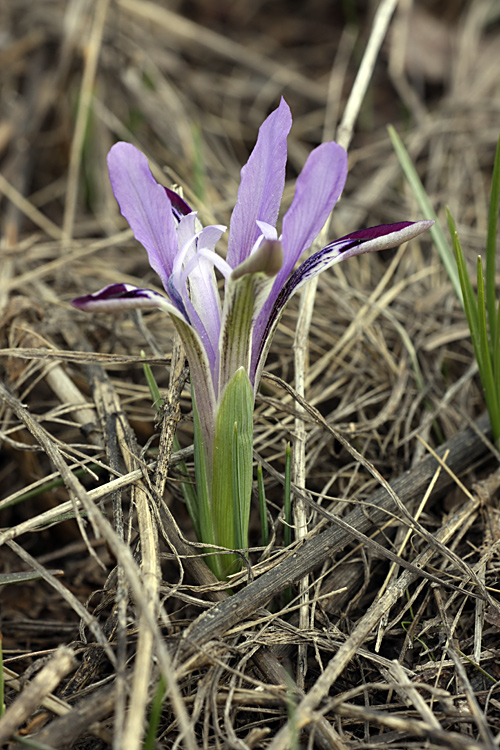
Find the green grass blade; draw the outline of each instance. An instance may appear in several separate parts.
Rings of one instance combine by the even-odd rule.
[[[151,368],[149,364],[144,362],[143,365],[143,369],[153,402],[153,405],[157,413],[159,414],[164,403],[164,401],[161,395],[157,384]],[[145,357],[144,351],[141,351],[141,357]]]
[[[494,379],[496,385],[498,401],[500,405],[500,303],[497,310],[496,333],[495,339],[492,343],[492,355]]]
[[[188,512],[192,521],[197,536],[200,531],[198,521],[199,512],[198,511],[199,504],[195,486],[191,480],[189,474],[186,464],[183,461],[178,463],[176,468],[178,473],[184,478],[180,480],[180,486]],[[182,450],[178,439],[176,435],[174,435],[173,442],[173,448],[176,452]]]
[[[150,714],[147,730],[143,745],[143,750],[155,750],[156,742],[163,704],[166,692],[166,681],[162,674],[159,679],[157,689],[151,705]]]
[[[498,221],[498,214],[500,202],[500,137],[496,149],[492,181],[488,220],[488,226],[486,252],[486,301],[488,316],[488,321],[490,332],[490,337],[493,347],[497,337],[496,290],[495,283],[496,261],[496,245]]]
[[[477,304],[475,295],[467,268],[463,251],[461,246],[456,228],[451,212],[447,208],[447,220],[450,233],[455,254],[456,265],[463,298],[463,305],[466,315],[471,333],[473,343],[475,350],[478,343],[478,317]]]
[[[463,297],[459,278],[453,255],[445,235],[438,222],[437,216],[428,198],[424,187],[400,137],[392,126],[388,126],[388,131],[394,149],[407,180],[418,203],[423,216],[427,219],[433,219],[436,223],[431,227],[430,232],[437,249],[454,289],[458,299],[463,305]]]
[[[199,519],[198,500],[195,488],[189,480],[189,475],[185,463],[181,462],[178,466],[179,472],[186,477],[186,481],[181,481],[181,489],[187,508],[198,538],[200,532]],[[143,368],[156,412],[160,414],[164,402],[149,364],[143,362]],[[180,450],[180,445],[176,436],[174,436],[173,447],[175,451]],[[145,356],[144,352],[141,352],[141,356]]]
[[[262,544],[265,548],[269,543],[269,531],[267,513],[265,491],[262,466],[260,463],[257,467],[257,473],[258,491],[261,528],[261,536]]]
[[[500,438],[500,414],[498,406],[497,390],[493,374],[493,370],[489,347],[486,314],[486,302],[482,263],[479,255],[477,270],[477,284],[478,288],[477,305],[478,314],[479,342],[481,362],[478,357],[478,363],[493,434],[495,442]]]

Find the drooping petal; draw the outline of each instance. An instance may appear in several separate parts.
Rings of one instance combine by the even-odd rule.
[[[174,218],[171,203],[165,188],[157,183],[150,170],[146,157],[130,143],[119,142],[112,147],[108,155],[108,166],[111,185],[122,214],[128,222],[136,238],[146,249],[150,264],[161,279],[166,291],[168,286],[168,279],[172,271],[173,259],[177,251],[177,243]]]
[[[284,187],[287,156],[287,138],[292,122],[290,110],[284,99],[281,99],[279,107],[269,115],[260,128],[256,144],[246,164],[242,169],[237,202],[231,218],[228,245],[227,260],[230,266],[236,268],[248,255],[261,232],[255,222],[262,221],[275,226],[277,219]]]
[[[77,309],[87,312],[115,312],[128,309],[145,309],[158,307],[158,300],[166,299],[160,294],[152,290],[139,288],[125,283],[117,283],[105,287],[98,291],[75,299],[70,303]]]
[[[255,342],[255,347],[252,354],[252,363],[250,373],[251,382],[258,384],[273,335],[285,306],[293,294],[316,275],[343,260],[356,255],[395,247],[417,236],[428,229],[435,222],[426,220],[417,222],[404,222],[388,225],[382,225],[358,231],[336,240],[314,254],[300,265],[298,269],[293,273],[283,287],[266,321],[264,328],[260,334],[260,343]]]
[[[210,454],[215,421],[215,406],[216,402],[211,369],[205,348],[198,334],[174,305],[162,295],[152,290],[138,288],[128,284],[118,283],[106,287],[97,292],[74,299],[71,304],[78,309],[87,312],[116,312],[129,309],[139,309],[158,308],[169,315],[183,343],[190,366],[190,373],[195,393],[202,434],[206,445],[206,449]]]
[[[403,222],[387,225],[381,225],[357,231],[334,241],[315,253],[302,264],[289,279],[283,290],[282,294],[288,294],[288,298],[304,284],[318,274],[344,259],[369,252],[373,252],[398,246],[412,239],[428,229],[435,222],[426,220],[417,222]]]

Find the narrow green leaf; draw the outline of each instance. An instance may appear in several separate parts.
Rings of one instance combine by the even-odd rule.
[[[493,345],[497,338],[496,289],[495,281],[496,265],[496,245],[497,237],[498,215],[500,203],[500,137],[496,149],[492,181],[488,220],[488,226],[486,252],[486,301],[490,334],[490,339]]]
[[[394,127],[388,126],[389,135],[394,149],[407,180],[418,203],[423,216],[427,219],[433,219],[436,223],[431,227],[430,232],[442,261],[458,298],[463,305],[463,300],[460,282],[452,252],[444,233],[439,224],[435,213],[416,170],[401,140]]]
[[[497,310],[496,333],[495,339],[492,343],[492,355],[494,379],[496,385],[498,402],[500,405],[500,303]]]
[[[216,544],[212,514],[212,506],[209,487],[209,478],[211,474],[211,467],[206,466],[211,454],[205,450],[204,436],[201,426],[195,399],[193,394],[192,402],[193,406],[194,440],[194,452],[197,500],[196,517],[192,519],[198,541],[211,545]],[[221,577],[217,555],[209,555],[206,562],[217,577]]]
[[[484,367],[482,356],[482,351],[480,341],[478,306],[465,263],[465,259],[456,231],[453,236],[453,240],[460,280],[462,286],[464,303],[464,308],[468,323],[475,355],[480,372]]]
[[[236,372],[226,387],[217,411],[214,441],[212,487],[211,495],[213,520],[216,544],[231,549],[243,549],[248,547],[248,530],[253,474],[253,390],[246,371],[242,366]],[[220,564],[224,571],[224,577],[237,570],[239,557],[226,555],[221,557]]]
[[[258,490],[261,528],[261,536],[262,544],[265,548],[269,543],[269,531],[267,513],[265,492],[262,465],[258,464],[257,471]]]
[[[151,705],[149,721],[143,745],[143,750],[155,750],[156,742],[163,704],[165,699],[166,691],[166,682],[164,676],[160,675],[156,691]]]
[[[150,366],[148,363],[144,362],[143,365],[143,369],[146,379],[151,395],[154,407],[157,413],[160,414],[164,401],[160,393],[157,383]],[[144,358],[145,356],[145,352],[141,350],[141,357]]]
[[[197,538],[200,542],[199,512],[199,505],[195,486],[189,475],[186,464],[183,461],[178,463],[176,467],[177,471],[184,479],[180,479],[180,486],[188,512],[191,518]],[[181,447],[177,435],[174,435],[173,442],[173,447],[174,451],[180,451]]]
[[[196,534],[198,539],[200,538],[200,531],[198,503],[196,491],[192,483],[189,481],[187,468],[184,462],[178,464],[178,471],[186,477],[186,481],[181,481],[181,490]],[[156,412],[161,414],[161,408],[164,404],[164,400],[161,395],[155,378],[149,364],[143,362],[143,368]],[[173,447],[175,451],[180,450],[180,446],[177,436],[174,436],[173,443]],[[141,352],[141,356],[145,356],[144,352]]]
[[[462,293],[463,305],[468,321],[474,346],[477,346],[478,336],[478,319],[477,304],[475,295],[466,265],[464,254],[459,239],[455,224],[451,212],[447,208],[447,220],[455,254],[456,266]]]
[[[479,342],[481,361],[478,357],[478,364],[485,394],[485,398],[489,414],[494,440],[497,441],[500,436],[500,414],[498,406],[497,390],[493,374],[493,369],[490,354],[487,329],[485,290],[481,258],[479,255],[477,266],[477,275],[478,295],[477,299],[479,332]]]

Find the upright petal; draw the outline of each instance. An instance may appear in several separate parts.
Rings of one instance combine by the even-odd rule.
[[[284,187],[287,156],[287,138],[292,122],[290,109],[282,97],[279,107],[269,115],[260,128],[256,144],[246,164],[241,171],[241,181],[238,192],[238,199],[231,218],[227,257],[228,264],[235,269],[249,254],[255,242],[261,233],[256,222],[263,221],[275,226],[277,219]]]
[[[285,255],[282,269],[277,278],[277,284],[286,280],[304,251],[310,246],[325,224],[343,190],[347,176],[347,153],[342,147],[332,141],[319,146],[311,152],[296,182],[295,194],[291,205],[283,219],[282,241]]]
[[[168,279],[172,271],[173,259],[177,250],[177,243],[174,218],[172,212],[172,206],[165,188],[157,183],[150,170],[146,157],[130,143],[119,142],[112,147],[108,155],[108,166],[111,184],[122,214],[128,222],[136,238],[146,249],[150,264],[162,280],[164,287],[168,292]]]
[[[277,275],[273,287],[256,323],[253,340],[258,341],[263,335],[274,305],[283,287],[287,281],[297,261],[305,250],[310,246],[325,224],[343,189],[347,175],[347,155],[345,150],[333,141],[319,146],[311,152],[297,180],[294,198],[289,209],[284,217],[282,238],[284,257],[282,268]],[[254,349],[252,361],[255,366],[256,351]]]

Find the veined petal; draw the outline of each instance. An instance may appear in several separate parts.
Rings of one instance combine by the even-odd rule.
[[[403,222],[387,225],[381,225],[357,231],[334,241],[309,257],[291,276],[283,289],[282,294],[288,294],[288,298],[304,284],[319,273],[347,258],[366,253],[391,248],[402,244],[412,239],[428,229],[435,222],[426,220],[417,222]]]
[[[278,240],[264,240],[260,247],[235,270],[227,280],[221,324],[221,332],[219,348],[220,356],[219,399],[225,387],[238,369],[242,367],[249,372],[253,342],[253,330],[255,321],[266,300],[274,282],[274,278],[281,265],[283,255],[281,244]]]
[[[71,304],[78,309],[87,312],[112,312],[129,309],[145,309],[158,307],[158,301],[161,300],[168,302],[162,295],[152,290],[139,288],[125,283],[117,283],[105,287],[98,291],[72,300]]]
[[[73,300],[72,305],[80,310],[88,312],[114,312],[130,309],[158,308],[169,315],[181,338],[190,366],[191,379],[195,392],[201,428],[207,450],[210,454],[215,420],[215,394],[210,363],[203,344],[198,334],[176,307],[164,296],[152,290],[138,288],[128,284],[118,283],[106,287],[97,292]]]
[[[343,189],[347,175],[347,155],[345,150],[333,141],[319,146],[311,152],[297,180],[294,198],[290,207],[284,217],[282,238],[284,257],[282,268],[276,277],[272,290],[256,324],[255,339],[262,338],[275,303],[302,253],[310,246],[325,224]],[[254,351],[253,358],[257,355]]]
[[[290,109],[282,97],[279,107],[269,115],[260,128],[256,144],[246,164],[242,169],[237,202],[231,218],[228,244],[227,261],[232,268],[237,267],[248,255],[261,232],[255,222],[262,221],[275,226],[277,219],[284,187],[287,156],[287,138],[292,122]]]
[[[292,274],[281,290],[265,323],[263,328],[258,331],[259,341],[255,340],[250,373],[251,382],[258,384],[273,335],[284,308],[293,294],[316,275],[344,259],[365,253],[395,247],[419,235],[433,225],[433,221],[424,220],[417,222],[401,222],[389,225],[382,225],[358,231],[336,240],[311,256]]]
[[[282,239],[284,251],[284,261],[282,269],[276,280],[277,285],[289,276],[303,252],[309,247],[322,229],[341,194],[347,177],[347,153],[342,147],[332,141],[319,146],[311,152],[297,180],[294,198],[290,207],[283,219]]]
[[[171,203],[165,188],[157,183],[150,170],[146,157],[130,143],[119,142],[112,147],[108,155],[108,166],[111,185],[122,214],[128,222],[136,238],[146,249],[150,264],[162,280],[163,286],[167,289],[168,279],[172,271],[173,259],[177,250],[177,242],[174,219]]]

